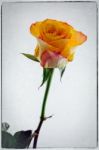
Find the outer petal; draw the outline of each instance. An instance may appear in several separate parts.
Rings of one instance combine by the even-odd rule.
[[[67,58],[68,61],[73,61],[75,53],[76,52],[72,52]]]
[[[61,51],[61,55],[66,58],[69,60],[67,61],[72,61],[74,57],[74,48],[79,45],[83,44],[87,39],[87,36],[85,35],[81,32],[74,31],[74,33],[72,35],[71,39],[68,40],[66,44],[66,47]]]
[[[87,36],[85,35],[81,32],[78,32],[76,30],[72,36],[71,40],[69,42],[69,46],[72,47],[80,45],[86,41],[87,40]]]
[[[35,22],[37,23],[33,23],[30,27],[30,31],[33,36],[38,37],[40,36],[40,27],[42,22]]]
[[[41,59],[41,65],[45,68],[64,68],[65,67],[67,62],[66,63],[66,59],[60,55],[49,51],[46,51],[42,54]]]
[[[39,58],[39,54],[40,52],[38,44],[35,49],[34,56],[37,58]]]

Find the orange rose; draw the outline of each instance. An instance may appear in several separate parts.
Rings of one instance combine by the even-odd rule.
[[[66,64],[66,62],[71,61],[73,60],[75,52],[74,49],[76,46],[80,45],[86,41],[87,40],[87,36],[82,33],[83,32],[76,31],[73,27],[68,24],[64,22],[59,21],[50,19],[46,19],[46,20],[39,22],[33,23],[30,27],[30,31],[32,34],[32,35],[36,37],[38,44],[37,42],[37,46],[35,49],[35,54],[34,54],[37,59],[39,59],[39,60],[41,64],[44,68],[53,68],[57,67],[60,68],[64,68]]]

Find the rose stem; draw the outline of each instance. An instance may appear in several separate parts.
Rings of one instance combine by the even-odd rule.
[[[47,99],[50,87],[53,74],[54,69],[51,69],[50,75],[48,79],[46,84],[46,88],[43,101],[42,106],[41,112],[40,121],[36,130],[35,131],[34,141],[33,144],[33,148],[36,148],[37,147],[37,143],[40,130],[44,120],[46,120],[45,115],[45,111]]]

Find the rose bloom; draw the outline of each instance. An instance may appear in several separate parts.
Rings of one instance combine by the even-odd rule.
[[[30,27],[30,31],[32,35],[36,37],[37,41],[37,47],[36,45],[34,56],[39,60],[42,67],[47,68],[64,68],[66,65],[66,63],[72,61],[74,57],[75,51],[75,47],[82,44],[83,43],[87,40],[87,36],[85,35],[81,32],[77,31],[70,25],[64,22],[59,21],[50,19],[46,19],[46,20],[39,22],[33,23]]]

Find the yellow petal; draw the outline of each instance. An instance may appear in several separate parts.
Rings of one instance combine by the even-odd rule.
[[[81,32],[75,31],[74,34],[73,34],[69,44],[71,48],[72,47],[77,46],[82,44],[83,43],[87,40],[87,36],[85,35]]]
[[[73,53],[68,56],[70,57],[67,57],[68,62],[69,61],[73,61],[74,57],[74,54],[76,53]]]
[[[66,42],[67,44],[68,39],[61,39],[59,40],[58,40],[50,42],[50,45],[55,46],[53,47],[59,48],[59,49],[61,53],[61,49],[62,51],[66,46]]]
[[[38,38],[37,40],[38,42],[40,54],[46,50],[47,51],[59,52],[60,50],[60,49],[49,44],[42,40]]]
[[[37,23],[33,23],[30,27],[30,31],[33,36],[38,37],[40,36],[40,28],[41,22],[35,22]]]
[[[71,55],[72,51],[72,49],[79,45],[81,45],[83,43],[87,40],[87,36],[80,32],[73,30],[72,32],[72,36],[69,40],[68,38],[65,48],[61,51],[61,55],[66,58],[68,58],[69,61],[72,61],[73,60],[74,54]]]
[[[35,49],[34,56],[38,58],[39,56],[39,46],[37,45]]]

